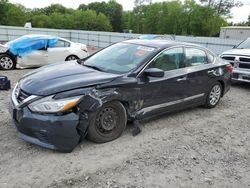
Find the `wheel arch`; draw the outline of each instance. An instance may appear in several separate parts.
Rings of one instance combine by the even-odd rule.
[[[224,95],[225,89],[225,84],[223,80],[216,80],[221,84],[222,88],[221,97],[225,96]]]
[[[72,54],[68,55],[65,59],[66,62],[67,60],[70,56],[72,56],[76,57],[76,59],[80,59],[79,58],[78,56],[74,54]]]
[[[126,111],[126,115],[130,114],[128,113],[129,107],[130,106],[128,101],[121,100],[117,99],[113,99],[111,100],[106,101],[101,105],[107,104],[105,103],[115,102],[116,101],[122,104]]]

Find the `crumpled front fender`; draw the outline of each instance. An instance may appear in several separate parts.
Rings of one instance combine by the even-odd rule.
[[[1,45],[0,43],[0,53],[6,53],[8,51],[8,47],[4,46],[6,45]]]

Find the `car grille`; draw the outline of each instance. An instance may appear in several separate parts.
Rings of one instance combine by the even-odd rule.
[[[226,60],[230,63],[231,63],[234,68],[239,68],[250,69],[250,57],[235,56],[229,55],[224,55],[220,58],[222,58]]]

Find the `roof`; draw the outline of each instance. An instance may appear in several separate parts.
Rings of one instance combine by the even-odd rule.
[[[181,42],[170,40],[161,40],[163,39],[159,40],[155,39],[151,40],[143,39],[131,39],[133,40],[128,40],[123,42],[129,43],[141,45],[146,46],[157,48],[165,48],[173,46],[184,45],[199,46],[200,48],[200,46],[195,44],[189,43]]]

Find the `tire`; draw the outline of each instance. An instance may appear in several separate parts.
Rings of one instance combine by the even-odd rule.
[[[98,109],[96,113],[92,119],[89,126],[87,135],[87,139],[97,143],[103,143],[108,142],[114,140],[119,137],[120,137],[126,127],[127,122],[127,118],[126,111],[124,107],[121,103],[117,101],[112,101],[114,102],[109,102],[104,104],[100,109]]]
[[[218,82],[216,82],[211,88],[207,95],[205,106],[208,108],[214,108],[219,102],[221,98],[222,94],[222,85]]]
[[[1,54],[0,57],[0,69],[5,70],[11,70],[16,68],[16,63],[13,59],[12,57],[7,54]]]
[[[72,55],[68,56],[65,60],[66,61],[70,61],[80,59],[78,57],[74,55]]]

